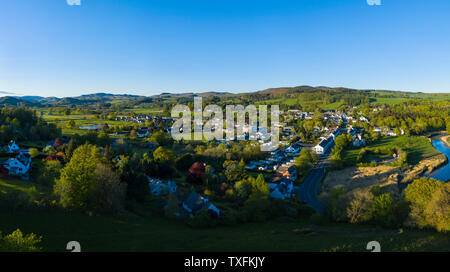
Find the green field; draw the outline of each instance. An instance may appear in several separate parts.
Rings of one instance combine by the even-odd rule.
[[[381,148],[388,148],[399,147],[404,150],[408,152],[408,158],[407,160],[408,164],[415,165],[421,160],[442,154],[436,149],[435,149],[427,138],[423,136],[401,136],[399,137],[382,137],[376,142],[367,146],[367,147],[374,148],[380,147]],[[343,160],[350,165],[354,165],[358,162],[356,160],[359,152],[362,148],[349,148],[351,149],[344,150],[342,154],[343,156]]]
[[[27,233],[32,232],[43,236],[42,245],[45,251],[65,251],[65,246],[68,241],[80,241],[83,251],[248,251],[252,252],[261,251],[366,251],[365,247],[368,242],[375,240],[380,242],[383,251],[446,251],[449,247],[449,234],[437,233],[433,231],[405,230],[401,233],[397,230],[388,230],[375,227],[344,224],[332,224],[325,226],[315,225],[305,221],[276,221],[261,223],[252,223],[229,227],[220,227],[209,229],[193,229],[180,222],[172,222],[156,216],[152,217],[139,217],[132,215],[126,215],[114,217],[102,216],[89,216],[80,214],[56,212],[33,212],[35,213],[1,214],[0,230],[4,233],[9,233],[18,228]]]
[[[399,104],[408,100],[407,98],[396,97],[394,98],[371,98],[374,100],[373,103],[386,104],[390,105]]]
[[[32,194],[36,192],[39,194],[43,194],[47,193],[51,190],[50,189],[29,181],[22,180],[14,178],[9,177],[7,178],[0,178],[0,198],[3,196],[12,192],[21,192],[27,194]]]
[[[98,119],[92,114],[72,114],[70,115],[44,115],[43,117],[47,122],[56,124],[62,131],[63,135],[72,135],[77,134],[82,135],[86,134],[90,131],[77,128],[80,126],[87,125],[93,125],[104,124],[106,123],[110,125],[129,125],[131,126],[137,123],[130,122],[110,120],[104,120]],[[71,120],[75,121],[75,128],[67,128],[66,123]]]
[[[266,251],[366,251],[366,244],[370,241],[379,241],[383,251],[446,251],[449,247],[450,235],[426,230],[388,230],[373,226],[329,223],[325,225],[314,224],[310,219],[298,219],[282,218],[278,220],[260,223],[250,223],[227,227],[219,227],[207,229],[194,229],[181,222],[170,221],[157,215],[138,216],[130,213],[126,213],[116,216],[103,216],[57,211],[31,211],[18,213],[0,212],[0,231],[4,234],[20,229],[25,233],[33,233],[43,236],[42,245],[44,251],[64,251],[68,241],[79,241],[83,251],[247,251],[251,252]],[[34,186],[44,194],[47,189],[35,185],[31,182],[12,179],[0,180],[0,190],[8,192],[16,191],[27,192]]]
[[[129,112],[133,112],[137,114],[149,114],[162,113],[162,110],[161,110],[157,108],[152,108],[148,109],[144,108],[138,108],[134,109],[128,109],[125,111]]]
[[[325,104],[322,103],[322,101],[305,101],[300,99],[294,98],[288,98],[286,99],[281,98],[277,99],[271,99],[256,103],[257,104],[269,104],[267,105],[276,104],[283,104],[291,106],[295,105],[299,105],[304,106],[308,104],[317,104],[318,107],[324,110],[334,110],[338,108],[338,107],[342,105],[342,102],[337,102]]]

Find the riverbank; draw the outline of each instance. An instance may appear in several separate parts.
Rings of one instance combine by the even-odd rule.
[[[440,137],[440,138],[444,145],[450,148],[450,135],[448,135],[444,136]]]
[[[416,165],[412,165],[404,167],[395,167],[383,165],[372,167],[348,167],[344,169],[330,172],[325,178],[322,189],[323,195],[320,197],[324,197],[328,194],[335,188],[346,189],[344,190],[351,191],[357,189],[369,189],[374,186],[378,186],[382,189],[383,193],[390,193],[394,195],[399,195],[406,185],[419,178],[424,175],[431,175],[436,171],[447,165],[448,161],[447,157],[443,153],[421,161]]]
[[[450,179],[450,166],[449,162],[450,156],[450,147],[448,143],[449,138],[449,134],[444,136],[436,137],[432,142],[433,146],[444,155],[446,156],[446,161],[441,166],[434,169],[431,173],[424,175],[426,177],[434,178],[441,181],[446,182]]]

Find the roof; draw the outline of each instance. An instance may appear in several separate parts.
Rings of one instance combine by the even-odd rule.
[[[26,166],[28,163],[29,157],[25,155],[22,152],[20,155],[15,158],[20,161],[22,164]]]
[[[189,196],[188,196],[184,202],[185,205],[194,212],[198,211],[199,210],[203,207],[204,203],[204,198],[202,197],[194,191],[192,191]]]
[[[325,139],[321,141],[318,145],[324,148],[328,145],[329,141],[328,139]]]

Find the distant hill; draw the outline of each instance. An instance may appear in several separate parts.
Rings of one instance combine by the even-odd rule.
[[[60,98],[54,97],[50,97],[32,96],[14,96],[14,98],[31,102],[48,103],[55,103],[60,100]]]
[[[145,96],[143,96],[126,94],[120,94],[100,93],[93,93],[95,94],[90,94],[78,96],[73,98],[83,101],[106,101],[122,99],[137,99]]]
[[[333,87],[319,86],[315,87],[304,85],[303,86],[291,87],[287,87],[271,88],[255,92],[253,93],[260,94],[271,94],[276,95],[281,94],[300,93],[305,92],[326,91],[360,91],[358,90],[349,88],[339,87]]]
[[[66,97],[61,99],[55,103],[54,104],[54,105],[59,106],[78,105],[86,104],[86,101],[84,101],[74,98],[70,97]]]
[[[230,95],[233,93],[225,92],[210,92],[196,93],[192,92],[182,93],[171,93],[163,92],[162,94],[150,96],[153,98],[169,98],[176,97],[174,98],[182,97],[186,97],[199,96],[204,97],[215,96],[219,96]]]
[[[44,97],[38,96],[13,96],[13,98],[29,101],[34,102],[38,102],[43,99],[44,99]]]
[[[14,97],[7,96],[3,97],[0,97],[0,105],[6,106],[21,107],[21,106],[28,107],[35,107],[40,105],[39,103],[16,98]]]
[[[0,106],[6,105],[11,106],[41,107],[52,106],[91,105],[98,103],[116,103],[132,108],[152,103],[160,104],[166,101],[170,103],[188,100],[195,96],[200,96],[206,98],[212,98],[217,97],[226,98],[254,99],[257,101],[263,101],[269,99],[296,98],[321,100],[324,96],[333,97],[334,101],[350,100],[354,98],[362,99],[368,96],[377,98],[403,98],[426,99],[439,99],[443,97],[443,94],[437,94],[413,92],[382,90],[363,90],[341,87],[314,86],[301,85],[303,86],[270,88],[263,90],[251,92],[235,93],[213,91],[200,93],[191,92],[181,93],[174,93],[164,92],[157,95],[145,96],[126,94],[114,94],[101,92],[73,97],[67,97],[61,98],[53,97],[31,96],[10,96],[0,97]]]

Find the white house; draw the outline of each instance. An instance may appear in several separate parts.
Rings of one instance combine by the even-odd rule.
[[[20,148],[19,147],[15,142],[16,141],[11,140],[5,148],[5,151],[9,153],[12,153],[19,152]]]
[[[270,194],[269,195],[270,197],[278,199],[282,199],[282,200],[290,198],[293,190],[293,183],[291,180],[287,179],[283,179],[281,182],[277,183],[269,183]]]
[[[357,147],[364,146],[366,143],[366,141],[365,141],[360,133],[359,133],[353,136],[353,146]]]
[[[313,151],[317,154],[322,154],[326,153],[331,146],[333,142],[333,140],[331,137],[327,139],[324,139],[315,146],[313,147]]]
[[[386,134],[386,136],[393,136],[394,137],[398,135],[392,130],[388,130]]]
[[[148,131],[143,132],[145,131],[138,131],[137,134],[138,137],[145,137],[150,136],[150,132]]]
[[[31,167],[31,157],[28,156],[22,153],[15,158],[11,158],[5,161],[4,164],[4,168],[8,169],[10,175],[23,175],[29,172],[29,171]]]
[[[158,179],[147,177],[149,184],[151,194],[155,196],[165,195],[169,193],[174,194],[176,193],[177,187],[176,183],[174,181],[170,181],[166,183]]]
[[[301,148],[301,145],[297,143],[294,144],[289,146],[284,150],[288,153],[296,153],[300,152]]]
[[[363,116],[360,116],[359,120],[363,122],[369,122],[367,118]]]

